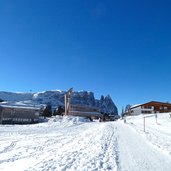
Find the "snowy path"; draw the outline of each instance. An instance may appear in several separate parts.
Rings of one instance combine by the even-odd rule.
[[[140,134],[145,138],[151,143],[159,149],[164,153],[171,156],[171,118],[170,118],[168,113],[161,113],[163,114],[158,114],[158,122],[156,123],[155,117],[152,117],[146,118],[146,131],[144,134],[143,127],[143,116],[129,117],[128,116],[127,123],[138,132],[138,134]]]
[[[12,125],[10,126],[0,125],[0,171],[78,171],[151,171],[171,171],[171,158],[160,150],[149,141],[133,127],[129,124],[124,124],[121,122],[108,122],[104,123],[94,122],[85,123],[72,120],[62,120],[55,122],[51,121],[46,123],[31,125]]]
[[[119,170],[124,171],[170,171],[171,169],[171,158],[164,154],[147,141],[132,128],[126,124],[117,123],[118,140],[119,148],[119,161],[120,165]]]

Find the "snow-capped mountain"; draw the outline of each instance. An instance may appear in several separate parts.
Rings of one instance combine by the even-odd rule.
[[[33,94],[31,93],[24,93],[20,92],[22,93],[18,92],[20,93],[16,92],[18,93],[8,92],[0,91],[0,99],[7,101],[20,101],[31,100],[33,96]]]
[[[35,93],[20,93],[8,92],[0,91],[0,99],[4,100],[11,104],[12,103],[16,105],[32,105],[49,104],[49,103],[54,107],[61,105],[64,106],[64,94],[66,93],[65,91],[55,90],[53,91],[47,91]],[[81,91],[79,92],[73,92],[71,100],[72,105],[73,104],[81,104],[88,105],[92,107],[96,107],[100,108],[102,112],[113,114],[117,115],[118,113],[116,105],[114,103],[109,95],[105,97],[103,96],[102,95],[100,100],[96,99],[95,100],[94,93],[92,92],[85,91]]]

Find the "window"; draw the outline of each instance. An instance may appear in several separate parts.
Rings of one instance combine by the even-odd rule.
[[[152,106],[143,106],[144,109],[152,109]]]
[[[142,110],[142,113],[145,114],[151,114],[153,112],[149,111]]]

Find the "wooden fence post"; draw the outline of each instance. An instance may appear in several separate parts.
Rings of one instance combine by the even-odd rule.
[[[145,131],[145,117],[143,117],[143,121],[144,125],[143,123],[144,127],[144,133]]]
[[[157,125],[157,114],[155,114],[156,122]]]
[[[65,115],[67,115],[67,95],[65,93],[64,97],[65,103]]]

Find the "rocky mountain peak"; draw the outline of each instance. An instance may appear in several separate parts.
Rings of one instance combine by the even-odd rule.
[[[35,93],[20,93],[4,92],[0,92],[0,99],[5,100],[9,102],[12,102],[16,104],[38,105],[51,104],[53,108],[54,108],[60,105],[60,106],[64,106],[64,96],[66,92],[64,91],[55,90],[53,91],[47,91]],[[105,97],[102,95],[100,99],[101,100],[95,99],[94,94],[93,92],[87,91],[81,91],[79,92],[73,92],[71,98],[71,103],[74,104],[81,104],[86,105],[91,107],[95,107],[99,108],[102,112],[106,113],[113,114],[117,115],[118,113],[116,105],[115,105],[110,96],[111,95],[108,95]]]

